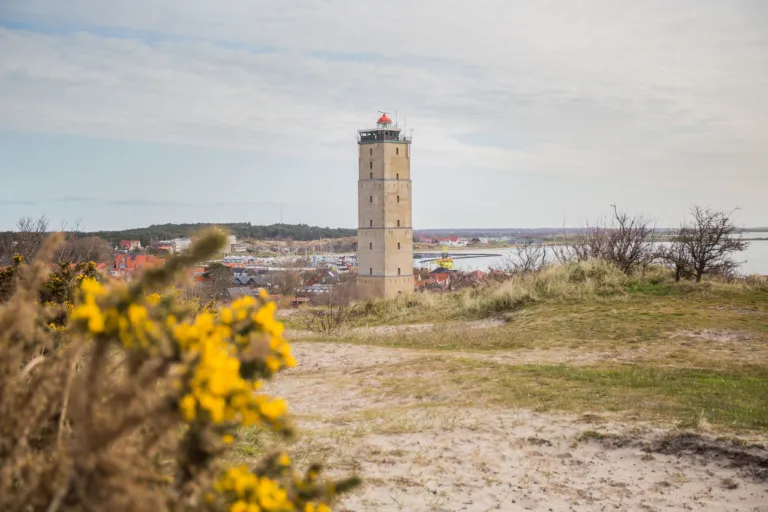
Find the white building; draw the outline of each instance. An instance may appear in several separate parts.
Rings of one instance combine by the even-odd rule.
[[[175,253],[180,253],[188,251],[191,245],[191,240],[188,238],[178,238],[171,241]]]

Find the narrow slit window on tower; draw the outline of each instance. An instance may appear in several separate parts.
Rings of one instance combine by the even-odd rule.
[[[373,222],[371,219],[369,222],[369,227],[373,227]]]
[[[400,197],[398,194],[397,199],[397,203],[400,203]]]
[[[396,179],[400,180],[399,179],[399,173],[396,174]]]
[[[399,148],[396,148],[396,155],[399,155]]]
[[[372,167],[373,163],[371,162],[369,162],[369,168],[372,169]]]
[[[373,179],[373,174],[371,171],[370,175],[370,179]]]
[[[372,242],[370,242],[369,245],[369,250],[372,250]]]
[[[397,220],[397,226],[400,227],[400,220]]]
[[[369,268],[369,275],[372,275],[372,268]]]
[[[373,201],[372,202],[373,197],[371,196],[369,196],[369,202],[372,203]]]
[[[369,155],[373,156],[372,155],[372,148],[370,148],[369,151]]]
[[[399,249],[401,248],[401,244],[399,241],[397,244],[397,248]]]
[[[401,268],[398,268],[398,275],[401,275]]]

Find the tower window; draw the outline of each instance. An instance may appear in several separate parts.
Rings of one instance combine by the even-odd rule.
[[[372,242],[370,242],[369,245],[369,249],[372,250]]]
[[[401,268],[398,268],[398,275],[401,275]]]
[[[372,268],[370,268],[369,271],[369,275],[372,275]]]
[[[372,155],[372,148],[369,149],[369,154]]]
[[[371,171],[370,175],[370,179],[373,179],[373,174]]]
[[[396,155],[399,155],[399,148],[396,148]]]
[[[372,203],[373,202],[372,199],[373,199],[371,195],[369,198],[369,202]]]
[[[373,227],[373,222],[371,219],[369,222],[369,227]]]
[[[369,162],[369,168],[372,169],[372,167],[373,163],[371,162]]]
[[[401,244],[399,241],[397,244],[397,248],[399,249],[401,248]]]
[[[400,227],[400,220],[397,220],[397,226]]]
[[[399,179],[399,173],[396,174],[396,179],[400,180]]]
[[[397,199],[397,203],[400,203],[400,197],[398,194]]]

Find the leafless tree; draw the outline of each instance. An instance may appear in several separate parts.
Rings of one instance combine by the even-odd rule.
[[[82,238],[77,238],[70,234],[70,238],[62,244],[56,255],[56,261],[69,261],[74,263],[86,261],[92,261],[99,262],[112,260],[114,252],[109,242],[101,238],[94,236],[90,236]]]
[[[632,215],[619,211],[616,205],[612,205],[613,211],[613,217],[610,222],[602,221],[577,233],[570,239],[566,232],[565,245],[553,250],[554,258],[561,262],[572,261],[581,261],[589,259],[603,259],[614,264],[625,273],[631,273],[636,270],[642,268],[653,260],[655,255],[654,246],[655,230],[650,219],[641,215]]]
[[[737,236],[738,229],[732,220],[732,215],[735,210],[729,211],[714,210],[696,205],[690,211],[692,220],[684,224],[674,236],[671,246],[661,255],[676,271],[677,279],[687,274],[692,275],[698,283],[707,274],[732,275],[739,265],[732,257],[733,253],[743,251],[748,247],[748,243]]]
[[[674,235],[673,242],[668,245],[662,245],[657,252],[657,259],[672,269],[675,274],[675,281],[679,281],[683,278],[689,278],[692,274],[692,267],[686,246],[681,241],[679,237],[681,232],[677,231]]]
[[[222,301],[227,299],[227,289],[234,286],[232,270],[228,267],[218,262],[215,262],[208,265],[205,271],[205,281],[198,286],[196,292],[202,301],[206,302],[215,301]]]
[[[475,286],[475,281],[469,272],[455,270],[450,273],[445,290],[448,291],[454,291]]]
[[[297,271],[287,270],[286,271],[276,272],[274,285],[277,292],[282,295],[289,295],[293,294],[303,281],[301,276]]]
[[[43,215],[36,219],[29,217],[23,217],[17,222],[15,231],[10,233],[6,233],[2,238],[0,249],[0,265],[7,264],[15,255],[19,255],[23,257],[25,261],[31,261],[45,238],[49,231],[49,220]]]
[[[531,238],[526,238],[521,244],[517,244],[510,255],[505,257],[501,265],[494,270],[499,270],[507,275],[512,275],[516,274],[538,272],[546,266],[547,262],[547,248],[542,244]]]

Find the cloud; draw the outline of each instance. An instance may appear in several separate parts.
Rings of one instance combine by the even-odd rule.
[[[50,198],[50,202],[57,203],[91,203],[99,201],[99,199],[94,197],[86,196],[65,196],[51,199]]]
[[[0,206],[33,206],[39,204],[35,201],[29,200],[11,200],[5,199],[7,200],[0,199]]]
[[[620,179],[621,186],[659,183],[666,187],[694,187],[713,194],[721,187],[757,200],[759,188],[768,186],[765,170],[768,163],[768,103],[763,96],[768,79],[768,9],[760,2],[643,1],[634,3],[488,0],[472,3],[456,0],[441,2],[439,10],[418,8],[412,1],[390,0],[385,11],[373,4],[349,0],[273,2],[250,0],[135,1],[103,8],[99,0],[13,0],[0,8],[0,44],[4,57],[0,62],[0,128],[251,150],[276,155],[294,155],[336,166],[354,166],[354,131],[374,122],[377,109],[395,111],[414,131],[414,152],[420,166],[452,172],[471,170],[575,177],[587,180]]]

